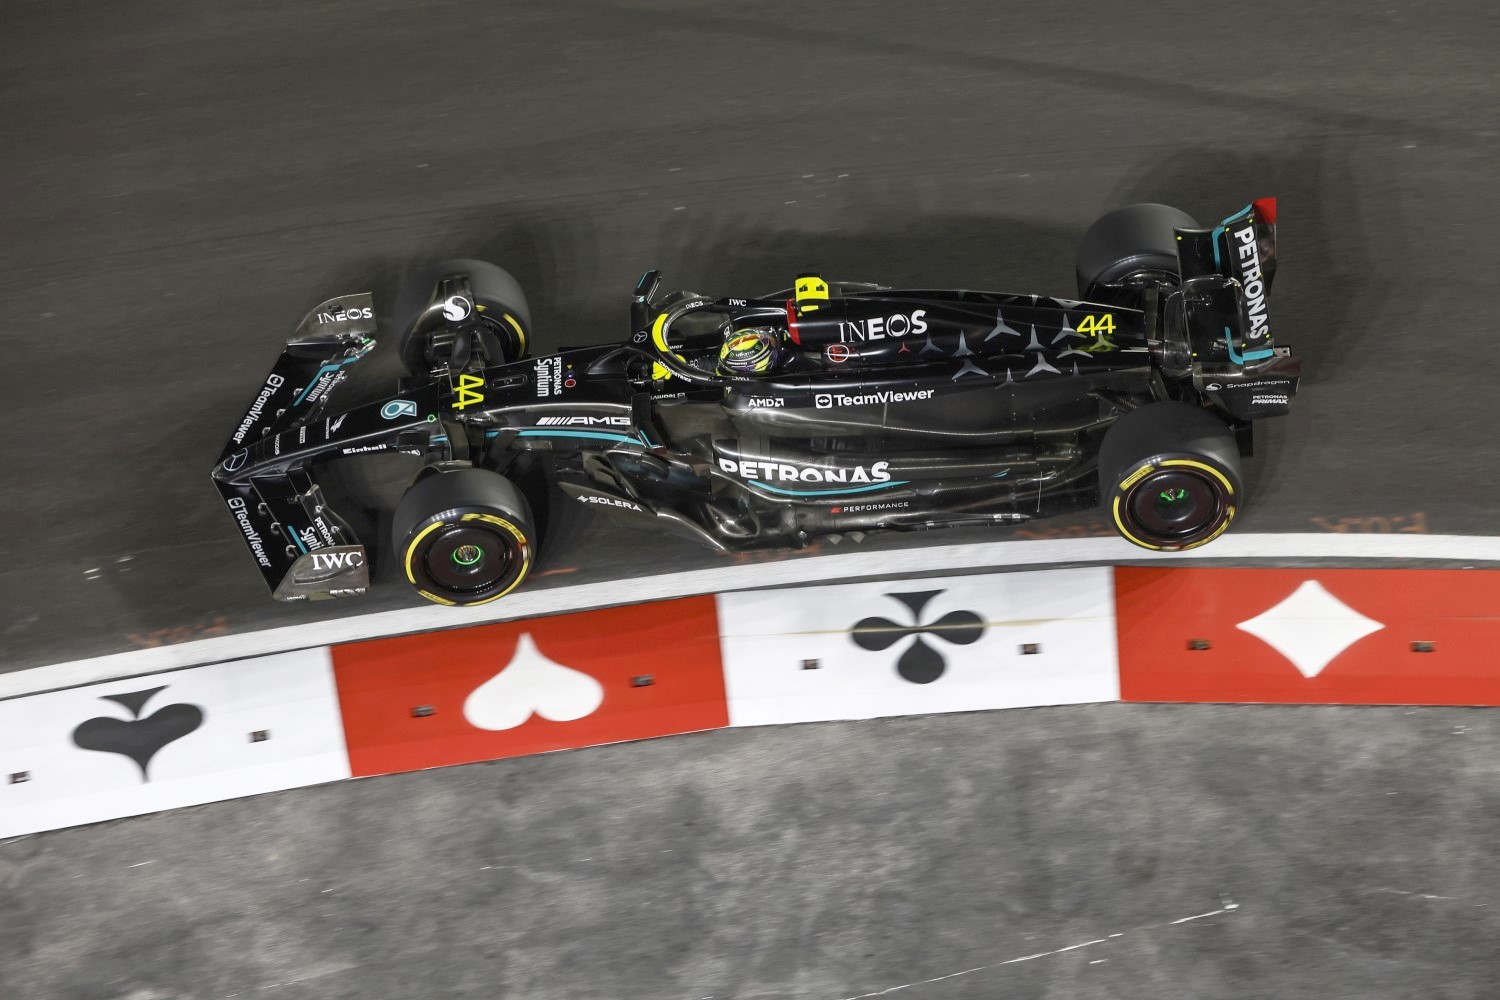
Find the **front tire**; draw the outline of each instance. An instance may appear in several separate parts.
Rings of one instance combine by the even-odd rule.
[[[1182,402],[1154,402],[1124,415],[1110,427],[1102,444],[1099,459],[1101,498],[1117,532],[1133,544],[1156,551],[1178,551],[1198,547],[1214,540],[1230,526],[1244,500],[1238,449],[1234,436],[1225,423],[1201,408]]]
[[[475,467],[431,472],[408,489],[398,505],[391,529],[402,574],[423,598],[448,606],[474,606],[499,599],[523,583],[535,561],[538,537],[528,501],[513,482],[496,473]]]
[[[478,314],[477,328],[492,365],[520,360],[528,355],[531,343],[531,322],[528,303],[519,282],[507,272],[492,263],[470,259],[455,259],[427,266],[404,280],[397,291],[392,325],[399,333],[399,354],[409,374],[420,376],[428,374],[428,365],[425,353],[427,332],[444,320],[429,315],[434,288],[442,278],[461,273],[467,274]]]

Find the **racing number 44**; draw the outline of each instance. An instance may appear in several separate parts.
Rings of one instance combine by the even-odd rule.
[[[1115,327],[1113,314],[1107,313],[1101,316],[1089,315],[1081,319],[1076,331],[1081,334],[1091,334],[1099,336],[1103,336],[1114,333]]]

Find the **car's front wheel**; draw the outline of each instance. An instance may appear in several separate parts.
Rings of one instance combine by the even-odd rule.
[[[1146,549],[1172,551],[1194,548],[1210,542],[1226,530],[1243,505],[1243,491],[1237,442],[1226,424],[1211,413],[1185,402],[1152,402],[1124,415],[1110,427],[1102,444],[1099,459],[1101,497],[1116,529],[1125,539]]]
[[[430,472],[408,489],[397,507],[391,531],[405,579],[422,597],[443,605],[471,606],[490,602],[506,595],[524,581],[536,559],[537,535],[528,501],[514,483],[497,473],[475,467]]]
[[[409,276],[398,288],[391,325],[399,332],[399,352],[405,366],[412,375],[425,375],[429,370],[428,344],[433,336],[441,336],[449,322],[468,318],[467,307],[461,304],[451,317],[444,315],[445,304],[433,302],[435,289],[442,279],[459,274],[467,276],[473,297],[474,327],[485,348],[490,365],[522,360],[529,352],[531,340],[531,323],[528,303],[519,282],[506,271],[486,261],[458,259],[430,265]]]

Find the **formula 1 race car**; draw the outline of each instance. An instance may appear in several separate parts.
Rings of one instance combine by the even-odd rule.
[[[367,552],[315,482],[320,460],[392,450],[420,456],[424,464],[395,510],[392,542],[402,575],[425,599],[470,606],[499,598],[525,580],[538,552],[540,506],[567,497],[629,523],[688,537],[716,550],[803,543],[822,533],[1021,522],[1103,504],[1122,538],[1151,550],[1181,550],[1209,543],[1227,528],[1244,502],[1240,458],[1250,450],[1253,421],[1286,412],[1299,382],[1300,361],[1272,340],[1266,302],[1275,268],[1275,200],[1262,199],[1207,229],[1166,205],[1136,205],[1104,215],[1084,234],[1077,260],[1078,299],[958,290],[899,290],[802,274],[793,288],[760,297],[715,299],[688,292],[659,295],[660,274],[648,272],[635,289],[625,342],[527,357],[533,334],[526,299],[513,277],[490,263],[460,260],[433,265],[402,284],[392,322],[407,372],[394,395],[333,413],[327,403],[352,364],[372,351],[376,319],[370,294],[332,298],[308,314],[233,431],[212,477],[274,596],[290,600],[359,594],[368,588]]]

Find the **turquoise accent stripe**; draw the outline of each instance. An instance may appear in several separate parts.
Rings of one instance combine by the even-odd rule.
[[[322,366],[313,376],[292,405],[299,405],[307,395],[317,384],[321,376],[326,373],[335,372],[346,364],[358,360],[364,354],[358,354],[344,359],[338,362]]]
[[[296,545],[301,551],[305,555],[308,551],[306,547],[295,530],[289,528],[288,533]]]
[[[1229,228],[1229,223],[1234,221],[1250,210],[1250,204],[1244,207],[1229,216],[1224,217],[1224,222],[1219,223],[1214,229],[1214,236],[1211,241],[1214,245],[1214,267],[1224,267],[1220,262],[1220,255],[1218,255],[1218,236]]]
[[[757,481],[739,480],[747,486],[783,495],[812,497],[821,496],[854,494],[871,492],[906,485],[910,481],[893,481],[865,486],[841,489],[821,490],[794,490],[775,487]]]
[[[1274,350],[1269,348],[1248,352],[1242,356],[1237,353],[1234,346],[1230,328],[1226,326],[1224,330],[1229,355],[1232,362],[1242,365],[1249,361],[1260,360],[1274,356]]]
[[[1229,215],[1220,223],[1220,228],[1227,228],[1228,224],[1240,216],[1250,212],[1253,206],[1252,204],[1248,204],[1236,212]]]
[[[590,439],[599,439],[641,445],[642,441],[637,438],[615,433],[588,431],[527,429],[518,432],[518,436],[549,436]]]

